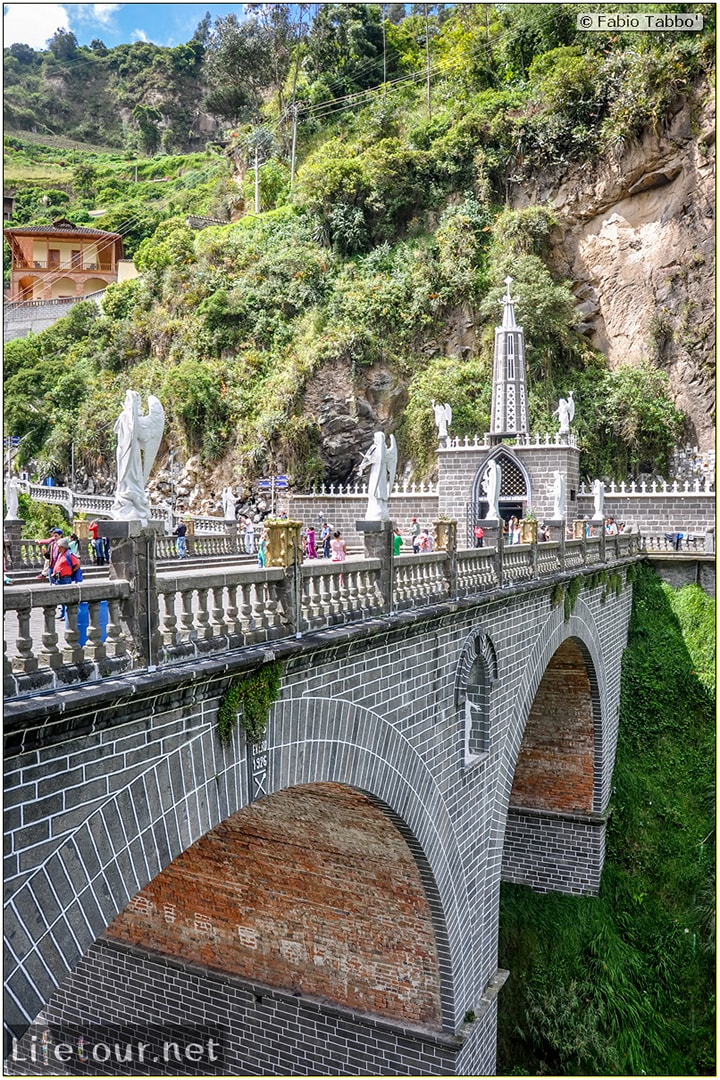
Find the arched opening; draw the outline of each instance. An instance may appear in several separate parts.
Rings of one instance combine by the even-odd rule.
[[[465,704],[466,716],[466,736],[467,758],[471,761],[488,752],[489,748],[490,692],[490,675],[486,660],[481,654],[475,658],[469,674]]]
[[[232,815],[180,855],[131,901],[106,931],[109,938],[231,974],[304,997],[313,997],[385,1018],[439,1029],[441,1025],[440,979],[437,948],[431,912],[415,860],[399,830],[367,795],[338,783],[320,783],[277,791]]]
[[[85,280],[83,287],[83,294],[87,296],[93,293],[106,289],[108,284],[107,280],[96,277]]]
[[[38,279],[32,276],[25,276],[17,280],[17,294],[12,298],[18,302],[27,302],[35,299],[39,299],[40,295],[35,297],[35,286],[42,283]]]
[[[476,473],[473,483],[471,507],[472,511],[472,528],[487,517],[489,506],[484,483],[484,474],[489,461],[494,460],[501,467],[501,481],[498,502],[498,507],[501,518],[506,521],[514,515],[520,518],[524,516],[525,507],[531,503],[531,488],[528,473],[520,459],[505,447],[499,447],[484,460]]]
[[[76,295],[76,284],[74,280],[70,278],[62,278],[52,283],[51,293],[52,299],[74,298]]]
[[[593,698],[586,660],[578,642],[567,638],[555,652],[544,673],[530,710],[516,767],[509,806],[573,812],[591,812],[593,808],[595,731]]]

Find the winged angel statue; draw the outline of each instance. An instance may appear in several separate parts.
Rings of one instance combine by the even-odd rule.
[[[365,454],[358,468],[359,475],[369,467],[368,488],[368,501],[365,518],[370,521],[390,521],[388,501],[394,483],[398,456],[395,437],[391,434],[389,445],[386,445],[385,434],[379,431],[374,434],[373,444]]]
[[[552,414],[558,416],[560,424],[558,434],[567,434],[570,430],[570,426],[575,414],[575,403],[573,397],[573,391],[570,391],[569,399],[561,398],[559,401],[558,407]]]
[[[116,460],[117,466],[117,486],[111,512],[114,520],[140,520],[143,525],[148,525],[150,518],[150,508],[145,489],[160,443],[164,429],[165,415],[163,407],[158,398],[152,395],[148,395],[148,413],[140,415],[140,395],[137,391],[127,390],[124,407],[114,427],[117,438]]]
[[[435,423],[438,429],[438,435],[441,440],[448,437],[448,428],[452,421],[452,411],[451,406],[447,403],[441,404],[432,399],[432,406],[434,413]]]

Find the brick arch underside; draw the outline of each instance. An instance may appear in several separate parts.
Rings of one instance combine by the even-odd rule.
[[[398,828],[369,797],[342,784],[313,784],[286,789],[263,798],[231,816],[178,857],[139,894],[107,929],[110,938],[191,961],[272,987],[323,1000],[391,1020],[441,1028],[439,965],[431,912],[413,856]]]
[[[568,639],[557,648],[544,673],[530,710],[515,770],[510,799],[510,807],[529,807],[545,810],[591,812],[593,805],[594,781],[594,721],[590,682],[583,652],[575,641]]]
[[[244,744],[237,728],[228,747],[220,746],[214,727],[210,725],[158,761],[95,811],[71,834],[59,841],[58,849],[23,883],[4,906],[6,955],[4,1029],[20,1038],[90,947],[133,898],[190,845],[249,803]],[[442,1024],[454,1030],[482,991],[473,984],[474,952],[463,919],[469,905],[463,866],[449,813],[427,766],[405,738],[382,718],[349,702],[324,699],[298,699],[275,703],[270,716],[268,792],[303,784],[325,782],[344,783],[369,795],[390,811],[414,853],[433,916],[440,970]]]
[[[507,805],[565,812],[602,813],[604,809],[605,772],[604,763],[606,752],[603,719],[607,709],[603,659],[600,650],[600,631],[588,606],[578,598],[572,617],[565,622],[561,607],[552,612],[537,639],[537,643],[527,665],[525,678],[519,694],[509,740],[507,782],[499,795],[502,802],[497,815],[505,821]]]

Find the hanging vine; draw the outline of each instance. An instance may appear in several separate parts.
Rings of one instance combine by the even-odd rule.
[[[282,665],[280,661],[275,661],[262,667],[244,679],[234,682],[227,690],[220,704],[218,712],[218,731],[221,742],[227,744],[238,721],[245,732],[248,743],[255,746],[259,745],[265,737],[270,709],[279,696]]]

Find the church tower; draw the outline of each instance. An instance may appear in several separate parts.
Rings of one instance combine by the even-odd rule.
[[[517,325],[514,310],[514,302],[510,295],[511,276],[505,279],[507,290],[503,300],[504,307],[502,325],[495,328],[495,339],[493,373],[493,390],[491,414],[490,437],[492,445],[500,443],[504,437],[523,435],[527,436],[529,432],[526,393],[523,327]]]

